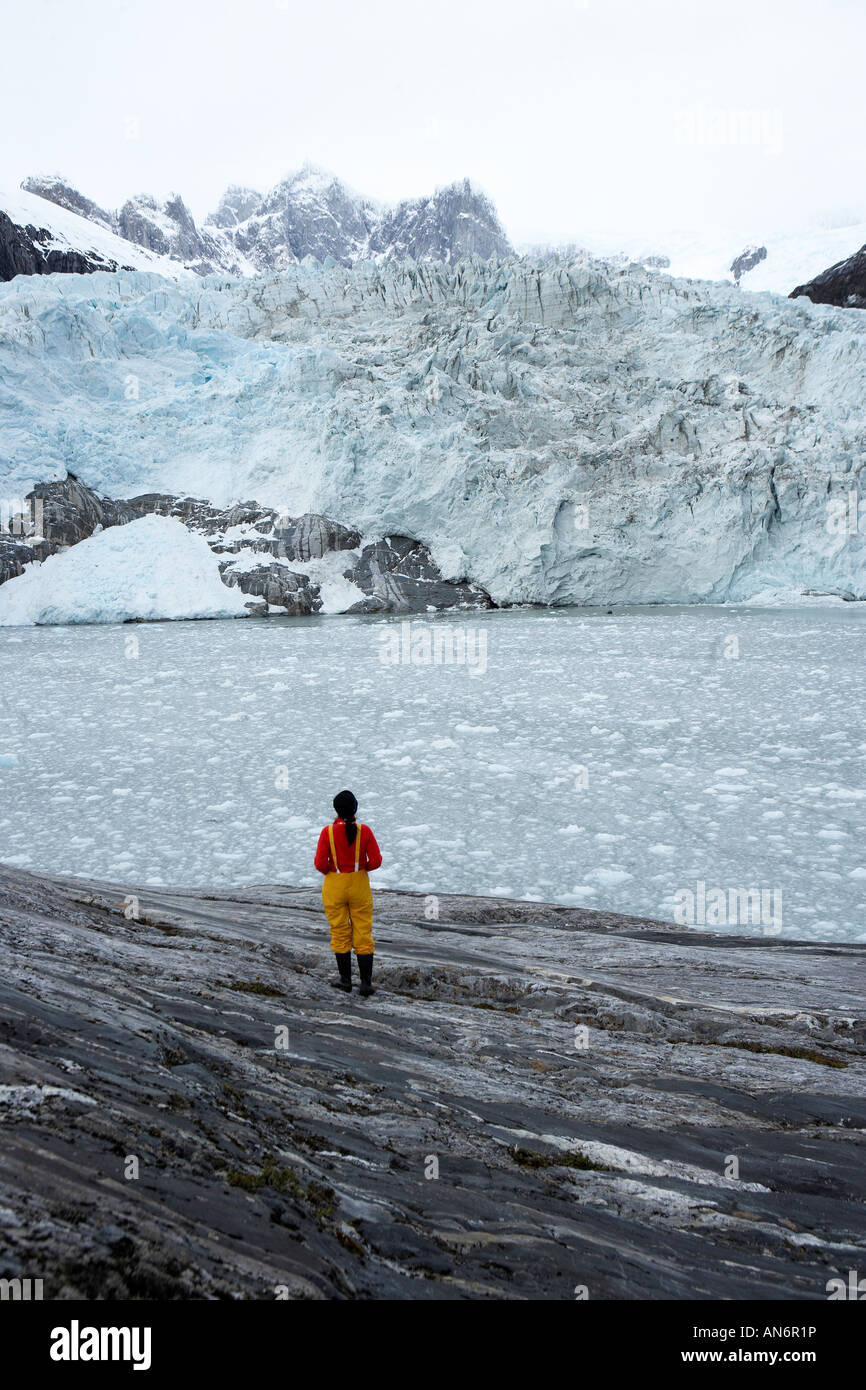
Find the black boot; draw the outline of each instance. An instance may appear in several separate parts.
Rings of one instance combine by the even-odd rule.
[[[351,951],[343,953],[334,953],[335,959],[339,973],[339,979],[330,981],[332,987],[340,989],[346,992],[351,992],[352,988],[351,965]]]
[[[370,953],[363,955],[358,955],[357,960],[360,979],[360,993],[362,997],[368,997],[376,992],[372,985],[372,977],[374,954]]]

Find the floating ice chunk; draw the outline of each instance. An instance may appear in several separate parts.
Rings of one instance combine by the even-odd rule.
[[[595,871],[591,876],[603,887],[614,887],[623,883],[632,878],[632,874],[625,870],[616,868],[603,868]]]
[[[0,586],[0,627],[84,623],[121,623],[133,620],[211,618],[245,616],[245,596],[221,583],[217,558],[203,538],[192,533],[177,519],[151,515],[122,526],[111,527],[44,561]]]

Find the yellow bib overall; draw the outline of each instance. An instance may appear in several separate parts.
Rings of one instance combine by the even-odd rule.
[[[355,840],[355,867],[352,873],[341,873],[339,869],[329,871],[323,878],[322,890],[323,906],[330,928],[330,948],[336,953],[344,953],[354,949],[357,955],[367,955],[375,952],[372,932],[373,900],[367,871],[359,869],[362,826],[358,823]],[[335,867],[338,863],[334,840],[333,826],[329,826],[329,838],[332,861]]]

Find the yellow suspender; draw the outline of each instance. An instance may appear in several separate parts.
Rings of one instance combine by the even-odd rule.
[[[361,833],[363,829],[362,825],[358,824],[356,830],[356,837],[355,842],[356,846],[354,871],[358,873],[359,867],[361,843]],[[334,871],[338,873],[340,872],[338,865],[333,832],[333,825],[329,825],[329,837],[331,857],[334,867]]]

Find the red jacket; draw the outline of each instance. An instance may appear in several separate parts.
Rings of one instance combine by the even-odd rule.
[[[356,841],[349,845],[346,837],[345,822],[341,819],[336,819],[333,823],[334,841],[337,854],[339,871],[344,874],[354,872],[357,845]],[[359,828],[360,838],[360,847],[359,870],[376,870],[382,863],[382,856],[371,828],[364,824]],[[319,872],[326,874],[334,869],[330,852],[329,827],[325,826],[320,833],[314,865]]]

